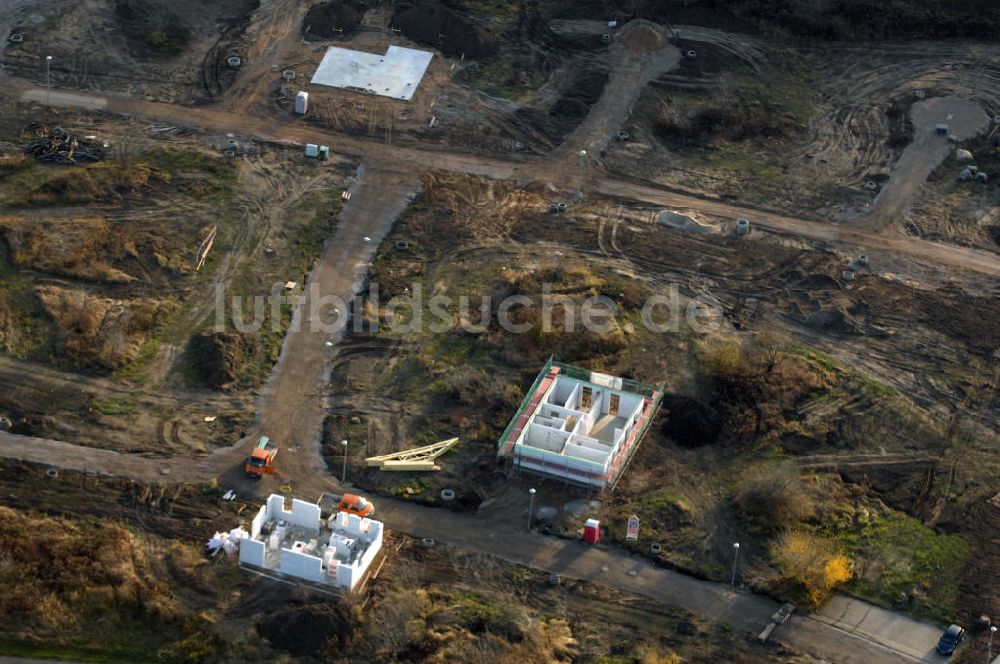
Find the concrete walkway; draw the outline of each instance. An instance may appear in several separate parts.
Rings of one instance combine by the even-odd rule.
[[[949,658],[936,654],[936,645],[944,629],[921,622],[860,600],[843,596],[835,596],[810,618],[883,646],[913,661],[926,662],[944,662]]]

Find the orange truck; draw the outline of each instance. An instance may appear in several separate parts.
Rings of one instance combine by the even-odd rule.
[[[339,496],[332,496],[337,500],[338,510],[364,517],[371,517],[374,512],[374,505],[363,497],[354,494],[346,493]]]
[[[259,479],[265,474],[270,474],[275,472],[275,465],[274,461],[277,455],[278,449],[276,445],[271,444],[267,436],[262,436],[257,445],[245,462],[245,471],[247,475],[253,478]]]

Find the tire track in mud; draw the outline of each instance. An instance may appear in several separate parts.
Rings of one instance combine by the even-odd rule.
[[[891,102],[899,100],[906,105],[919,99],[951,95],[967,98],[980,104],[991,117],[1000,111],[1000,46],[975,42],[922,42],[901,44],[881,44],[877,47],[847,44],[832,45],[821,53],[805,52],[811,63],[811,76],[820,83],[823,99],[806,129],[806,136],[789,149],[800,166],[815,176],[849,187],[861,187],[873,173],[887,173],[901,152],[886,144],[890,131],[886,111]]]

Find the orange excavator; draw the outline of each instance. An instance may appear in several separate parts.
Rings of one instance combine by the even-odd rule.
[[[253,478],[260,479],[265,474],[271,474],[275,472],[275,459],[279,450],[276,445],[271,444],[267,436],[262,436],[246,461],[245,466],[245,471],[247,475]]]

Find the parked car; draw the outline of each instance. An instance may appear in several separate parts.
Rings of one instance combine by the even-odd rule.
[[[965,630],[957,625],[951,624],[940,638],[937,647],[938,653],[951,656],[955,651],[958,645],[964,641],[967,635]]]

